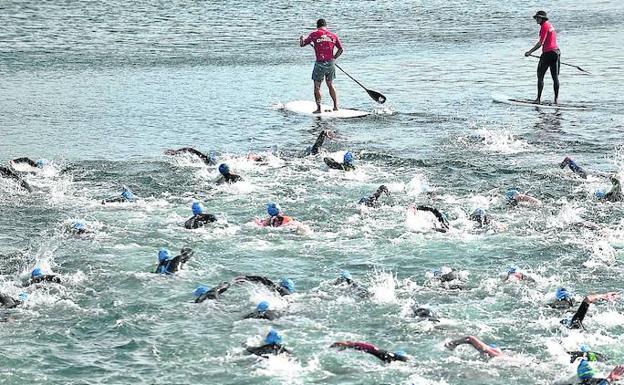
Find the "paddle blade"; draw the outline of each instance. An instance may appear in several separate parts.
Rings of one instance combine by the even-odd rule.
[[[380,93],[371,90],[367,90],[368,95],[374,100],[378,103],[381,104],[385,103],[386,99],[386,97]]]

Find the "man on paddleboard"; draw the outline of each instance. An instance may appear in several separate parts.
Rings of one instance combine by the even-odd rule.
[[[327,28],[327,22],[323,19],[317,20],[317,30],[313,32],[306,38],[300,35],[300,46],[303,47],[311,43],[315,49],[316,59],[312,75],[312,79],[314,82],[314,94],[317,107],[315,113],[321,113],[321,84],[325,78],[330,94],[333,101],[333,110],[338,111],[338,98],[333,82],[335,78],[335,65],[334,61],[343,53],[342,45],[337,35],[331,32]],[[334,53],[335,47],[338,50]]]
[[[525,57],[529,56],[535,51],[542,47],[542,54],[539,61],[537,69],[538,83],[538,91],[535,103],[540,104],[542,92],[544,85],[544,77],[546,72],[549,67],[553,81],[554,93],[555,94],[554,103],[558,105],[559,85],[559,80],[558,78],[560,66],[560,51],[557,43],[555,27],[548,21],[547,13],[544,11],[538,11],[533,17],[541,27],[539,35],[540,39],[530,50],[525,53]]]

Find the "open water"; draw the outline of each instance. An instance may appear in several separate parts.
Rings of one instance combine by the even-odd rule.
[[[36,264],[60,274],[65,283],[26,289],[31,295],[23,307],[3,311],[0,326],[0,384],[178,384],[549,384],[576,373],[564,352],[584,342],[610,357],[599,373],[624,361],[624,308],[621,302],[591,306],[583,332],[569,331],[558,325],[564,314],[544,306],[556,288],[563,285],[578,295],[622,289],[623,204],[598,202],[592,192],[609,187],[608,175],[622,171],[624,115],[624,5],[621,1],[573,0],[544,2],[511,0],[287,2],[211,1],[4,1],[0,2],[0,160],[4,163],[21,155],[52,160],[43,171],[25,177],[36,190],[29,195],[4,178],[0,182],[0,291],[17,297],[30,271]],[[336,81],[343,106],[376,111],[364,119],[322,121],[281,112],[274,107],[289,100],[312,99],[312,51],[298,47],[298,35],[312,31],[317,18],[324,17],[346,46],[340,65],[367,86],[388,96],[382,109],[342,73]],[[536,60],[522,56],[537,40],[538,28],[531,16],[544,6],[557,30],[563,60],[591,71],[591,77],[564,65],[561,70],[561,101],[593,106],[591,111],[542,111],[491,103],[492,93],[534,98]],[[282,298],[252,284],[233,287],[219,301],[193,305],[191,292],[199,283],[212,286],[243,273],[294,278],[298,293]],[[339,137],[326,143],[324,156],[340,157],[346,149],[355,152],[359,169],[349,174],[327,170],[320,157],[297,157],[323,129],[335,130]],[[215,152],[246,180],[233,186],[216,186],[217,171],[190,157],[166,157],[163,151],[184,146]],[[345,339],[367,341],[389,350],[403,350],[413,357],[408,363],[385,364],[362,352],[328,349],[332,342]],[[160,246],[176,251],[187,245],[197,252],[185,270],[173,278],[153,275]],[[258,359],[244,354],[244,345],[258,345],[271,326],[279,330],[295,358]],[[279,201],[284,211],[306,225],[303,231],[259,228],[252,223],[270,200]],[[411,203],[434,205],[448,214],[453,229],[447,235],[432,231],[406,212]],[[444,342],[470,333],[501,347],[509,358],[486,360],[470,347],[445,350]],[[445,290],[428,282],[432,268],[451,266],[466,272],[466,290]],[[216,225],[193,231],[182,228],[196,198],[221,218]],[[375,295],[361,300],[330,285],[344,268]],[[515,186],[543,200],[544,206],[509,209],[503,193]],[[240,320],[263,298],[285,313],[278,321]],[[380,209],[362,210],[355,203],[384,183],[392,190]],[[502,226],[498,231],[477,230],[466,217],[480,205]],[[438,328],[413,319],[411,304],[429,305],[445,320]],[[512,263],[536,277],[536,283],[504,284],[501,276]],[[124,183],[141,198],[137,204],[100,205],[100,200],[117,194]],[[557,166],[569,154],[592,175],[585,181]],[[96,234],[78,239],[66,231],[74,219],[85,219]],[[249,151],[264,153],[276,145],[279,153],[262,166],[245,160]],[[544,100],[552,99],[551,82],[547,74]]]

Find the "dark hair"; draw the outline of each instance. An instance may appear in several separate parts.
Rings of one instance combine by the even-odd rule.
[[[324,21],[326,20],[322,18],[317,20],[317,28],[326,27],[327,25],[326,21]]]

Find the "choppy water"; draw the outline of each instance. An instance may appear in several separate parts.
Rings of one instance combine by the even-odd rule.
[[[624,5],[617,1],[554,1],[546,8],[558,30],[563,60],[591,70],[592,77],[563,66],[561,100],[595,106],[590,112],[542,112],[490,103],[492,92],[530,98],[535,94],[535,60],[521,56],[536,41],[538,29],[531,16],[543,4],[529,1],[358,1],[322,5],[306,2],[70,2],[3,1],[0,5],[0,128],[0,158],[4,162],[21,155],[54,160],[44,172],[26,177],[36,191],[27,195],[9,181],[0,180],[0,291],[16,295],[34,264],[48,266],[66,282],[33,291],[24,307],[2,313],[0,383],[284,383],[547,384],[575,370],[562,351],[585,341],[611,358],[606,368],[623,361],[624,310],[621,303],[592,306],[584,333],[561,330],[558,323],[563,314],[545,307],[546,298],[560,285],[579,294],[621,289],[624,229],[622,204],[598,203],[591,194],[610,183],[596,172],[621,172],[624,113],[622,28]],[[369,87],[389,97],[382,114],[350,121],[318,121],[277,111],[271,107],[287,100],[311,99],[312,51],[297,47],[298,35],[310,31],[319,15],[325,17],[346,45],[341,65]],[[252,285],[233,288],[218,302],[193,305],[191,291],[200,283],[211,285],[244,273],[293,277],[299,292],[285,300]],[[164,149],[190,145],[204,151],[216,150],[246,181],[232,186],[214,186],[217,173],[188,158],[165,158]],[[338,158],[347,148],[356,153],[359,169],[350,175],[326,170],[320,157],[296,158],[295,153],[312,144],[322,128],[336,130],[340,137],[327,143],[326,150]],[[297,360],[258,360],[243,354],[243,344],[256,345],[272,325],[280,330]],[[416,359],[387,366],[365,353],[331,351],[330,343],[345,339],[369,341],[389,350],[404,350]],[[272,199],[280,202],[285,211],[310,227],[305,232],[260,229],[250,223]],[[433,204],[448,213],[454,230],[447,234],[425,231],[406,215],[409,203]],[[197,251],[186,270],[175,277],[153,276],[157,250],[164,245],[174,250],[188,245]],[[502,347],[512,358],[486,361],[471,349],[445,350],[443,341],[471,333]],[[447,291],[427,284],[427,272],[444,264],[468,271],[468,290]],[[376,294],[370,301],[333,291],[329,283],[345,268]],[[192,232],[181,227],[195,198],[221,218],[217,225]],[[359,87],[340,74],[337,82],[343,105],[368,110],[377,108]],[[545,201],[545,207],[508,209],[502,197],[508,187],[520,187]],[[466,218],[477,206],[485,206],[507,231],[487,232],[474,230]],[[287,314],[275,322],[240,319],[265,297]],[[429,304],[447,321],[438,329],[415,321],[408,311],[412,303]],[[384,182],[392,191],[382,208],[361,212],[355,203]],[[535,284],[502,284],[501,273],[513,262],[537,277]],[[116,193],[124,183],[143,199],[135,205],[101,205],[99,201]],[[584,182],[557,166],[568,154],[594,175]],[[248,150],[263,152],[276,144],[282,155],[261,166],[245,160]],[[96,229],[95,236],[80,240],[64,231],[78,217]],[[597,231],[578,225],[584,220],[598,223]],[[550,79],[546,79],[545,100],[552,97]],[[437,192],[432,198],[422,192],[427,186]]]

